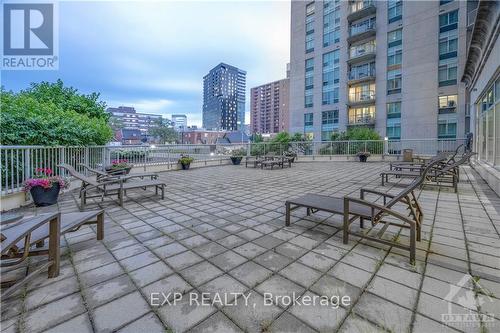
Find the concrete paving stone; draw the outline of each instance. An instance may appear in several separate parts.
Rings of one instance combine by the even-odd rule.
[[[287,241],[297,236],[295,233],[287,231],[283,229],[279,229],[271,234],[272,237],[280,239],[284,241]]]
[[[275,251],[278,253],[286,256],[293,259],[297,259],[309,251],[306,249],[290,243],[286,242],[276,247]]]
[[[320,302],[320,296],[308,291],[301,297],[302,303],[292,306],[289,311],[292,314],[316,330],[323,332],[331,332],[336,330],[347,314],[347,311],[341,307],[334,308],[331,303],[324,303]],[[309,300],[305,305],[306,296]]]
[[[195,253],[191,251],[188,251],[184,252],[168,258],[165,261],[172,267],[176,270],[181,270],[187,267],[199,262],[203,260],[203,258],[199,256]]]
[[[283,243],[283,240],[273,237],[269,235],[266,235],[262,237],[254,240],[253,242],[267,249],[271,249],[276,247]]]
[[[381,333],[386,332],[384,329],[352,313],[352,314],[348,316],[340,328],[339,333],[368,333],[366,332],[375,333]],[[432,333],[431,331],[427,333]]]
[[[314,252],[309,252],[300,258],[298,261],[303,264],[320,271],[325,272],[329,270],[336,262],[336,261],[330,258]]]
[[[179,293],[183,294],[191,290],[192,286],[185,281],[177,274],[174,274],[150,284],[146,286],[141,289],[146,298],[147,299],[151,300],[152,294],[157,293],[163,293],[168,296],[170,294],[168,298],[173,300],[173,293]],[[163,301],[163,298],[160,299]]]
[[[249,259],[253,258],[267,251],[267,249],[260,246],[251,242],[247,242],[249,243],[244,244],[233,249],[234,251],[243,256]]]
[[[201,295],[196,293],[197,297],[200,301],[199,303],[192,301],[195,297],[193,295],[189,297],[185,296],[178,303],[169,305],[167,304],[157,310],[160,317],[173,332],[183,332],[203,321],[216,311],[216,308],[209,304],[205,305],[201,302]]]
[[[88,314],[84,313],[79,315],[43,332],[46,333],[65,333],[69,332],[88,333],[94,333]]]
[[[457,332],[456,330],[444,324],[430,319],[419,314],[416,314],[414,323],[413,328],[413,333],[432,333],[434,332],[439,333],[443,332],[444,333],[448,333]]]
[[[415,289],[419,289],[422,276],[421,274],[411,271],[403,269],[399,267],[384,263],[377,272],[377,275],[385,278],[405,285]]]
[[[217,241],[217,240],[221,239],[230,235],[230,233],[224,230],[220,229],[214,229],[203,234],[203,236],[204,236],[213,241]]]
[[[318,280],[322,273],[309,267],[297,262],[294,262],[282,269],[279,273],[290,280],[297,283],[302,286],[308,288],[317,280]]]
[[[135,333],[139,332],[150,333],[165,333],[166,328],[154,313],[151,312],[136,320],[117,331],[119,333]]]
[[[209,261],[221,269],[226,272],[238,266],[247,261],[247,259],[233,251],[227,251],[223,253],[209,259]]]
[[[74,293],[80,290],[76,276],[71,277],[67,278],[36,289],[31,290],[26,296],[25,301],[25,305],[26,309],[32,309],[41,305],[51,302],[55,300]]]
[[[314,284],[310,289],[310,290],[319,295],[323,296],[327,296],[330,298],[338,299],[338,303],[342,306],[346,308],[350,308],[358,298],[361,293],[361,289],[350,284],[344,281],[338,279],[331,276],[325,275]]]
[[[242,238],[248,240],[246,241],[251,241],[262,236],[263,234],[257,231],[250,229],[245,229],[247,230],[240,231],[238,234],[238,236]]]
[[[336,247],[327,243],[322,243],[312,251],[328,257],[332,259],[337,260],[341,259],[347,252],[347,251],[341,248]]]
[[[270,332],[277,333],[314,333],[315,331],[304,323],[298,319],[287,312],[284,312],[280,317],[273,322],[269,329]]]
[[[412,315],[412,311],[388,301],[368,292],[364,292],[361,296],[354,308],[355,313],[393,332],[405,332],[409,330]]]
[[[167,258],[183,252],[188,250],[187,249],[186,247],[177,242],[175,242],[153,249],[153,252],[159,256],[161,258]]]
[[[141,244],[137,244],[122,248],[112,251],[113,255],[119,260],[127,258],[141,253],[147,251],[147,248],[145,247]]]
[[[129,272],[142,267],[153,263],[157,261],[159,261],[159,259],[154,253],[150,251],[147,251],[127,258],[120,261],[120,264]]]
[[[254,261],[274,272],[276,272],[280,270],[289,264],[292,260],[287,257],[271,251],[269,251],[255,258]]]
[[[288,241],[293,244],[309,250],[311,250],[320,243],[320,241],[315,239],[313,239],[300,235]]]
[[[130,279],[127,275],[122,275],[120,276],[99,284],[97,284],[84,290],[84,294],[86,299],[87,304],[91,307],[96,307],[107,302],[111,300],[132,292],[135,288]]]
[[[80,261],[81,262],[75,263],[75,267],[78,273],[81,274],[84,272],[97,268],[107,265],[111,263],[116,262],[115,258],[109,253],[105,253],[105,254],[100,255]]]
[[[83,301],[79,293],[75,293],[53,302],[44,305],[26,313],[24,320],[25,328],[27,332],[40,332],[44,330],[57,325],[85,312]]]
[[[191,248],[195,247],[200,246],[209,242],[210,242],[208,239],[199,235],[197,235],[192,237],[184,239],[181,241],[180,241],[183,245],[188,247]]]
[[[150,311],[150,307],[138,291],[136,291],[96,308],[93,313],[94,323],[96,330],[106,332],[113,331],[134,321]]]
[[[199,255],[206,259],[212,257],[213,257],[226,251],[226,249],[222,246],[215,242],[210,242],[195,248],[192,250],[195,252]]]
[[[203,261],[203,262],[187,268],[180,272],[180,273],[190,284],[194,286],[198,286],[224,273],[218,268],[207,261]]]
[[[283,277],[278,275],[274,275],[257,286],[255,289],[257,291],[265,297],[263,298],[271,298],[274,304],[279,306],[283,308],[286,308],[292,305],[292,299],[301,295],[305,290],[304,288],[293,282]]]
[[[201,292],[209,294],[212,299],[219,297],[224,300],[226,300],[229,302],[233,302],[236,297],[238,297],[237,293],[242,293],[248,290],[248,287],[247,287],[230,276],[230,275],[226,274],[213,279],[200,287],[198,288]],[[220,307],[220,304],[216,304],[217,307]]]
[[[158,262],[151,264],[135,270],[129,273],[130,276],[135,283],[138,287],[142,287],[169,275],[173,273],[172,269],[169,268],[165,263],[161,262]]]
[[[221,312],[219,311],[203,321],[199,324],[193,328],[188,331],[191,333],[216,333],[220,332],[229,333],[243,333],[243,331],[239,328]]]
[[[341,260],[341,262],[357,267],[369,272],[374,272],[377,266],[378,262],[374,259],[363,256],[356,253],[351,252],[344,256]]]
[[[125,272],[121,266],[116,262],[103,266],[97,268],[80,274],[79,277],[80,283],[84,288],[103,282],[120,275],[124,274]]]
[[[268,269],[253,262],[250,261],[230,271],[228,273],[249,287],[252,288],[259,283],[263,281],[268,277],[272,275],[272,271]]]
[[[264,306],[264,300],[262,296],[255,292],[250,294],[246,303],[243,299],[238,298],[237,305],[227,306],[222,309],[222,312],[232,320],[237,325],[246,332],[253,333],[258,333],[265,332],[275,318],[279,316],[283,310],[273,305],[268,305]]]
[[[370,283],[366,290],[376,295],[384,298],[397,304],[405,307],[412,310],[414,306],[417,299],[417,290],[408,287],[393,281],[377,276],[370,282]]]
[[[240,245],[246,242],[245,240],[239,237],[234,235],[231,235],[224,238],[217,240],[218,243],[223,246],[230,249]]]
[[[0,323],[1,332],[4,333],[16,333],[20,331],[19,326],[19,316],[18,316],[8,319],[2,319]]]

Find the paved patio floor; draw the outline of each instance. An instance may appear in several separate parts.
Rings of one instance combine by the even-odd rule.
[[[379,332],[500,332],[500,199],[469,166],[462,168],[458,194],[446,189],[427,188],[417,193],[424,212],[423,239],[419,241],[416,266],[409,265],[409,255],[406,251],[351,237],[349,244],[342,244],[341,217],[322,213],[306,216],[305,210],[294,210],[291,227],[284,226],[284,200],[309,192],[338,196],[358,195],[361,186],[397,193],[408,180],[400,179],[384,187],[380,186],[379,172],[388,168],[384,163],[326,162],[295,163],[291,169],[265,170],[246,168],[242,166],[223,166],[162,173],[168,189],[165,200],[161,200],[151,191],[129,191],[123,209],[110,199],[91,201],[87,209],[105,208],[105,241],[96,241],[94,228],[86,227],[64,237],[64,255],[59,278],[47,279],[45,274],[29,285],[22,294],[2,301],[1,320],[2,332],[185,332]],[[58,206],[35,211],[41,213],[47,210],[76,211],[77,192],[63,194]],[[336,308],[335,304],[318,302],[318,296],[349,296],[350,300]],[[390,228],[385,237],[406,243],[408,231]],[[164,293],[171,304],[151,305],[151,293]],[[316,304],[302,304],[305,295],[317,300]],[[163,295],[154,295],[153,303],[165,301]],[[174,305],[174,291],[184,296]],[[303,296],[294,303],[288,298],[279,296]],[[456,320],[445,327],[441,320]],[[196,296],[201,305],[189,304]],[[28,207],[24,213],[34,213],[35,209]]]

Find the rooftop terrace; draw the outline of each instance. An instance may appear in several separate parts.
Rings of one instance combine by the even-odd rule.
[[[407,251],[351,237],[348,245],[342,243],[341,216],[322,213],[307,216],[305,210],[294,210],[291,227],[285,227],[284,201],[308,192],[339,196],[350,194],[357,196],[362,186],[397,193],[408,180],[400,179],[384,187],[380,185],[380,172],[388,168],[387,163],[325,162],[296,163],[289,169],[264,170],[232,166],[211,167],[161,173],[159,177],[169,184],[165,200],[161,200],[151,191],[130,191],[123,208],[111,199],[89,201],[88,209],[105,208],[105,241],[96,241],[94,226],[63,236],[63,258],[60,277],[48,279],[44,273],[28,285],[22,295],[2,301],[1,320],[2,332],[109,332],[164,332],[167,328],[175,332],[317,332],[457,332],[499,332],[500,323],[500,199],[470,167],[462,167],[458,193],[442,188],[425,188],[417,193],[424,212],[423,236],[418,248],[416,265],[410,265]],[[350,303],[335,308],[331,305],[290,304],[286,298],[275,298],[293,293],[297,296],[350,296]],[[64,193],[57,206],[44,208],[24,207],[25,214],[57,210],[64,212],[77,211],[78,191]],[[151,293],[181,292],[185,295],[176,305],[151,306]],[[468,322],[452,322],[445,326],[442,321],[450,318],[449,314],[490,314],[486,316],[470,316]],[[189,297],[210,292],[208,306],[189,305]],[[393,238],[405,242],[407,233],[389,229]],[[223,293],[229,298],[225,305],[216,302],[216,292]],[[266,293],[272,293],[274,304],[265,306]]]

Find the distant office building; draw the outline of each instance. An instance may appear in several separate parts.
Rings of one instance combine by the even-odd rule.
[[[496,193],[500,195],[500,69],[499,65],[500,53],[500,44],[498,40],[500,28],[499,22],[500,18],[500,1],[467,1],[467,41],[468,51],[462,81],[466,84],[467,93],[466,97],[467,105],[470,109],[471,119],[471,129],[474,134],[474,142],[473,151],[477,152],[476,159],[473,164],[474,167]]]
[[[136,129],[140,130],[142,134],[147,134],[149,128],[152,127],[157,120],[162,118],[161,115],[141,113],[136,112],[135,108],[131,107],[123,106],[119,106],[118,108],[114,108],[110,107],[105,110],[111,115],[110,122],[116,130],[122,129]]]
[[[120,129],[115,132],[115,140],[122,143],[124,145],[138,145],[146,141],[146,136],[138,129]]]
[[[233,131],[241,128],[245,121],[245,100],[246,72],[235,67],[222,63],[220,63],[209,72],[203,79],[203,108],[202,112],[203,122],[203,127],[209,130],[224,130]]]
[[[287,78],[252,88],[250,94],[250,121],[251,133],[270,134],[288,131],[289,127],[289,79]]]
[[[216,144],[218,139],[224,137],[227,132],[223,131],[216,131],[212,130],[198,129],[188,128],[187,130],[180,133],[180,142],[184,144]]]
[[[183,114],[172,114],[171,119],[172,122],[175,129],[178,130],[183,130],[187,129],[187,116]]]
[[[410,1],[394,0],[386,1],[358,0],[352,1],[327,0],[323,1],[292,1],[291,8],[290,132],[301,132],[313,140],[329,140],[333,132],[360,126],[373,128],[390,139],[412,139],[437,138],[444,139],[463,138],[467,131],[465,100],[465,88],[460,79],[466,55],[466,2],[445,0],[437,1]]]

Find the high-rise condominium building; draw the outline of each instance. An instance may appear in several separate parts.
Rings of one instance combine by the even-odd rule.
[[[136,112],[135,107],[120,106],[116,108],[112,107],[108,107],[106,110],[110,115],[110,122],[115,129],[139,129],[142,134],[147,134],[150,127],[154,126],[155,122],[162,118],[161,115],[142,113]]]
[[[290,131],[303,133],[314,140],[328,140],[334,131],[345,131],[348,127],[367,126],[375,129],[383,136],[391,139],[454,138],[463,138],[467,130],[464,85],[460,82],[466,51],[466,3],[462,1],[350,1],[326,0],[322,1],[292,1],[291,20]]]
[[[178,130],[186,130],[187,128],[187,116],[183,114],[172,114],[171,119],[172,122],[175,129]]]
[[[278,133],[284,131],[288,131],[289,125],[289,79],[287,78],[252,88],[250,94],[250,111],[251,133]]]
[[[224,63],[220,63],[209,72],[203,79],[204,86],[203,97],[203,106],[202,115],[203,127],[210,130],[238,130],[245,124],[245,99],[246,77],[246,72],[233,66],[228,65]]]

